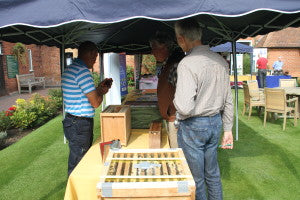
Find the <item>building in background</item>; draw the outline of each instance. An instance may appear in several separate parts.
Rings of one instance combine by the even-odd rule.
[[[253,39],[255,43],[253,43],[255,48],[267,48],[268,69],[271,69],[274,62],[281,56],[283,63],[284,61],[283,71],[288,71],[292,77],[300,77],[300,28],[287,28],[282,30],[270,33],[262,36],[258,36]]]
[[[15,72],[15,74],[23,74],[34,73],[38,77],[45,77],[46,87],[61,87],[61,77],[60,56],[60,52],[59,48],[55,47],[50,47],[43,45],[33,45],[25,45],[26,50],[25,55],[25,61],[24,63],[19,60],[17,62],[17,69],[13,69]],[[9,56],[11,58],[13,47],[17,44],[3,41],[0,41],[0,97],[8,94],[13,93],[18,91],[17,85],[17,81],[15,77],[9,76],[10,67],[7,62]],[[66,49],[66,61],[69,62],[71,57],[76,58],[78,54],[76,49]],[[100,73],[99,60],[99,55],[93,68],[91,71]]]
[[[9,71],[14,71],[14,74],[27,74],[32,72],[38,77],[45,77],[46,86],[49,87],[61,86],[61,79],[60,58],[59,49],[55,47],[50,47],[43,45],[25,45],[24,62],[19,61],[21,60],[16,61],[16,64],[12,70],[6,61],[10,60],[7,58],[12,58],[12,50],[16,43],[12,43],[3,41],[0,41],[0,96],[1,96],[18,91],[17,86],[17,82],[15,76],[9,75]],[[30,53],[32,57],[30,61]],[[32,65],[29,64],[32,63]]]

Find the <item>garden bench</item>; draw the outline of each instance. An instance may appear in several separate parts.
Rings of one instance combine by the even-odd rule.
[[[16,75],[18,87],[19,95],[23,91],[29,92],[31,94],[33,85],[34,86],[41,85],[45,90],[45,77],[35,77],[34,73],[32,73],[28,74]],[[25,87],[29,88],[27,89],[29,90],[22,89]]]

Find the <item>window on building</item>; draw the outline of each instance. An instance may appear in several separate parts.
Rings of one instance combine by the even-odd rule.
[[[0,55],[2,55],[2,43],[0,41]]]

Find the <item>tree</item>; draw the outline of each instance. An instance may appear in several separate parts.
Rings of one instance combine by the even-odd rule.
[[[251,59],[250,54],[246,53],[243,55],[243,73],[246,74],[250,74],[251,63],[250,59],[250,57]]]

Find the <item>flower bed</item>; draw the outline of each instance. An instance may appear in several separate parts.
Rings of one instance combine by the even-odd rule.
[[[58,114],[62,107],[62,93],[60,89],[52,89],[48,91],[49,96],[45,97],[38,94],[33,94],[29,100],[21,99],[17,99],[16,104],[12,106],[6,111],[0,112],[0,132],[7,132],[7,134],[0,139],[0,150],[19,140],[19,139],[28,134],[31,130],[40,126],[44,124]]]

